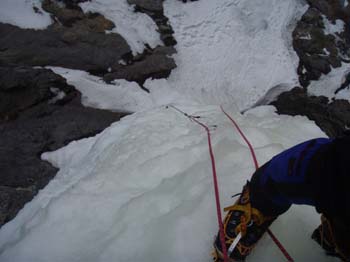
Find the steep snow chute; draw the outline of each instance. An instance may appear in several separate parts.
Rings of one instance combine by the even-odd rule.
[[[217,230],[210,163],[208,153],[206,136],[200,132],[200,127],[195,125],[179,114],[161,107],[127,116],[95,137],[74,142],[52,153],[45,153],[43,157],[58,166],[60,170],[54,179],[20,212],[16,218],[2,227],[0,231],[0,261],[114,261],[116,257],[120,261],[211,261],[209,251]],[[312,122],[303,117],[280,116],[275,113],[273,107],[267,106],[247,111],[243,116],[234,108],[224,107],[234,117],[255,148],[258,161],[264,163],[277,153],[307,139],[324,136],[321,130]],[[218,106],[197,106],[181,105],[180,107],[190,114],[202,116],[206,123],[218,126],[213,132],[212,143],[217,163],[218,181],[222,194],[221,198],[223,207],[232,204],[231,194],[240,191],[247,178],[255,171],[249,160],[250,152],[241,137],[232,133],[232,125],[222,113]],[[312,231],[319,223],[319,217],[311,207],[294,207],[273,224],[272,229],[289,250],[296,261],[337,261],[324,256],[323,252],[310,238]],[[285,261],[271,240],[263,238],[247,261]]]

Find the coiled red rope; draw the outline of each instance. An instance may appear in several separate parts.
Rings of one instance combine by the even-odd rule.
[[[222,111],[230,120],[240,134],[247,144],[250,150],[254,163],[256,169],[256,171],[259,167],[255,152],[251,144],[240,128],[239,126],[233,118],[224,110],[222,106],[220,106],[220,107]],[[288,262],[294,262],[293,258],[292,258],[282,244],[272,232],[269,228],[267,232],[269,232],[268,233],[274,242],[288,260]]]

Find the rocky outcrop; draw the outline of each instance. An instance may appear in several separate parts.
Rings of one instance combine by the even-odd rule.
[[[163,0],[127,0],[129,4],[134,5],[136,5],[139,10],[144,10],[142,11],[146,12],[163,13]]]
[[[35,69],[28,67],[0,67],[0,103],[1,107],[0,130],[1,135],[0,146],[0,226],[14,217],[24,204],[32,199],[40,189],[44,187],[56,174],[57,169],[39,158],[41,153],[58,149],[71,141],[97,134],[113,122],[117,121],[125,114],[93,109],[82,106],[80,93],[73,87],[68,85],[63,78],[46,69]]]
[[[168,18],[164,17],[163,0],[127,0],[129,4],[134,6],[136,12],[141,12],[150,16],[156,23],[162,40],[165,46],[159,46],[153,49],[147,47],[142,55],[140,54],[127,60],[126,64],[120,64],[111,67],[111,72],[104,75],[104,79],[106,82],[110,82],[116,79],[124,79],[137,82],[143,89],[147,91],[143,86],[143,83],[149,78],[165,78],[169,76],[172,69],[176,68],[175,60],[170,56],[177,52],[173,46],[177,44],[173,36],[174,32],[168,22]]]
[[[141,86],[148,77],[156,78],[167,77],[176,66],[174,60],[170,57],[175,51],[173,46],[176,42],[172,35],[173,31],[163,13],[163,1],[134,1],[135,10],[147,12],[156,22],[165,46],[152,49],[146,46],[145,53],[133,56],[128,44],[119,34],[113,33],[105,34],[106,30],[111,30],[115,26],[111,21],[96,13],[84,13],[77,4],[85,0],[43,0],[42,5],[43,9],[50,13],[55,22],[45,30],[22,29],[8,24],[0,24],[0,105],[0,131],[2,135],[0,142],[0,226],[13,218],[26,202],[30,201],[56,174],[57,169],[46,162],[41,160],[40,156],[43,152],[55,150],[67,144],[71,141],[94,135],[122,117],[125,113],[116,113],[88,108],[81,105],[81,95],[74,87],[67,84],[65,79],[48,69],[38,68],[44,66],[56,66],[84,70],[103,77],[109,81],[116,79],[125,79],[138,82]]]
[[[350,63],[350,33],[350,5],[344,6],[345,1],[333,0],[307,0],[310,6],[297,24],[293,34],[293,46],[300,59],[298,70],[299,80],[303,88],[297,87],[290,91],[281,94],[276,101],[272,103],[277,109],[279,114],[298,115],[303,115],[314,121],[328,136],[335,137],[343,134],[350,124],[350,105],[348,101],[344,100],[335,100],[329,101],[328,97],[308,95],[307,88],[311,80],[318,80],[323,74],[327,74],[334,68],[340,67],[344,63]],[[348,75],[343,83],[333,83],[333,88],[338,86],[336,93],[349,85],[350,77]],[[341,29],[340,25],[344,24],[343,30],[334,30],[335,24],[338,24],[337,29]]]
[[[149,53],[145,53],[139,57],[134,59],[133,63],[129,65],[125,66],[120,65],[114,72],[105,75],[103,79],[107,82],[110,82],[115,79],[125,79],[129,81],[134,81],[138,83],[142,86],[146,79],[151,78],[165,78],[169,76],[172,69],[176,68],[176,64],[172,58],[168,56],[176,51],[170,47],[158,47]]]
[[[158,27],[158,31],[161,35],[161,39],[166,46],[175,46],[177,43],[173,35],[174,32],[170,24],[168,19],[164,14],[163,4],[163,0],[127,0],[130,5],[134,5],[135,7],[135,11],[145,13],[151,17],[157,25]]]
[[[0,64],[5,65],[9,64],[33,66],[58,66],[75,69],[85,70],[95,74],[103,74],[107,72],[109,68],[117,66],[122,59],[128,60],[131,56],[131,50],[127,43],[120,35],[115,33],[105,34],[105,30],[110,30],[116,26],[99,14],[95,13],[84,14],[80,7],[72,2],[70,2],[70,8],[65,7],[52,0],[45,0],[42,5],[44,10],[50,13],[56,22],[48,28],[44,30],[38,30],[22,29],[18,27],[7,24],[0,24],[0,33],[2,36],[0,40]]]
[[[69,27],[75,26],[81,29],[79,30],[90,31],[102,33],[106,30],[110,30],[115,27],[114,23],[103,16],[97,13],[89,13],[85,14],[82,10],[77,3],[84,2],[84,0],[72,1],[62,1],[65,3],[64,6],[53,0],[44,0],[42,3],[42,8],[50,14],[55,22],[54,27],[62,27],[60,26]]]
[[[333,20],[340,19],[347,23],[350,22],[350,5],[345,5],[346,1],[338,0],[308,0],[306,1],[310,4],[309,5],[317,9],[324,14],[330,19]]]
[[[71,28],[53,28],[45,30],[39,30],[23,29],[7,24],[0,24],[0,33],[2,36],[0,39],[0,64],[11,64],[33,66],[58,66],[75,69],[85,70],[97,74],[102,74],[108,72],[108,68],[118,65],[120,60],[125,58],[131,55],[131,51],[125,40],[120,35],[114,34],[102,34],[83,29],[79,26],[75,26]]]
[[[300,59],[298,68],[298,72],[300,83],[303,87],[307,87],[311,80],[318,80],[322,74],[328,74],[332,68],[336,68],[341,66],[341,62],[350,62],[350,44],[347,32],[349,32],[349,6],[345,7],[341,5],[341,1],[335,0],[324,0],[318,1],[309,0],[310,7],[297,24],[293,34],[293,46]],[[326,23],[331,25],[338,21],[345,23],[345,28],[340,32],[328,32]]]
[[[63,96],[60,98],[62,98],[68,94],[73,90],[73,87],[67,85],[65,79],[55,74],[51,70],[43,69],[35,69],[28,67],[0,67],[0,122],[8,121],[17,118],[20,113],[42,102],[49,101],[55,101],[55,97]]]
[[[313,121],[330,137],[335,137],[343,134],[344,132],[350,124],[350,105],[348,101],[344,100],[336,100],[329,103],[328,98],[321,96],[309,96],[304,89],[297,87],[290,91],[281,94],[276,101],[270,103],[275,106],[279,114],[298,115],[306,116]]]
[[[171,45],[176,43],[171,40],[173,32],[166,18],[163,14],[163,1],[128,1],[135,6],[136,11],[145,11],[154,18],[158,26],[165,45],[169,45],[166,52],[158,52],[165,47],[158,47],[154,50],[148,47],[143,54],[133,57],[130,48],[125,40],[117,33],[104,34],[106,30],[110,30],[114,27],[113,23],[97,13],[84,14],[78,5],[71,3],[69,8],[63,6],[52,0],[44,0],[43,5],[44,10],[51,13],[53,18],[57,22],[45,30],[38,30],[22,29],[15,26],[0,23],[0,34],[4,36],[0,40],[0,65],[49,66],[59,66],[67,68],[84,70],[96,75],[103,76],[109,81],[122,78],[142,84],[149,77],[167,77],[176,66],[174,60],[170,55],[177,51]]]

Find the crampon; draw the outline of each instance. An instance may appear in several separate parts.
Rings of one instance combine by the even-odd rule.
[[[234,205],[226,208],[223,210],[228,212],[224,220],[224,227],[225,241],[230,262],[237,261],[244,261],[246,257],[250,254],[252,250],[271,224],[275,219],[275,217],[266,217],[258,210],[251,205],[250,198],[250,188],[248,182],[244,187],[242,192],[239,198]],[[213,261],[216,262],[220,262],[224,261],[219,234],[218,234],[214,242]]]
[[[326,216],[322,215],[321,218],[321,225],[317,228],[314,231],[311,237],[322,247],[327,255],[337,257],[341,259],[343,261],[350,261],[350,259],[348,258],[340,252],[340,249],[338,249],[334,235],[334,232],[332,226],[330,222],[326,217]]]

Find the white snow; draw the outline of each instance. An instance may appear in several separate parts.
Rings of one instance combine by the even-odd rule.
[[[61,168],[57,175],[18,215],[15,219],[3,226],[0,232],[0,260],[22,262],[59,261],[143,261],[147,262],[162,261],[211,261],[210,252],[217,229],[211,170],[208,152],[206,135],[202,128],[170,108],[160,107],[125,117],[95,137],[74,142],[56,152],[46,153],[42,156]],[[212,132],[213,143],[220,183],[222,206],[232,205],[231,195],[240,191],[242,186],[254,171],[248,148],[218,106],[179,106],[185,112],[202,116],[201,120],[210,125],[218,125]],[[236,119],[255,147],[258,159],[261,164],[280,151],[306,139],[325,135],[315,125],[304,117],[278,116],[270,105],[249,110],[244,116],[237,113],[237,108],[224,107]],[[337,261],[324,255],[322,250],[310,238],[311,231],[320,223],[316,211],[306,207],[295,207],[273,224],[272,229],[283,243],[296,261]],[[266,235],[247,261],[286,261],[272,241]]]
[[[51,87],[50,90],[54,95],[55,93],[55,96],[51,99],[49,101],[50,104],[56,103],[57,101],[62,99],[66,96],[65,92],[61,91],[59,90],[61,89]]]
[[[50,69],[64,77],[68,83],[76,87],[82,94],[82,104],[89,107],[103,109],[107,109],[113,111],[117,111],[134,112],[150,108],[154,105],[150,96],[146,92],[142,90],[136,82],[131,82],[124,80],[115,80],[113,84],[106,84],[101,78],[91,75],[85,71],[68,69],[57,67],[49,67]]]
[[[203,0],[195,2],[189,2],[185,5],[180,1],[166,0],[165,5],[165,14],[170,20],[171,25],[175,31],[175,37],[178,41],[176,48],[178,52],[174,57],[178,67],[173,71],[168,81],[170,86],[179,90],[183,95],[203,104],[217,104],[234,101],[241,110],[252,105],[271,88],[278,85],[282,85],[291,88],[298,84],[296,69],[298,62],[289,40],[286,40],[285,35],[290,34],[290,24],[305,11],[305,5],[293,0],[271,0],[267,1],[253,0],[249,1],[243,0]]]
[[[100,78],[83,71],[68,69],[57,67],[47,67],[66,79],[68,83],[76,87],[82,94],[82,104],[89,107],[103,109],[107,109],[113,111],[136,112],[152,108],[158,106],[180,101],[183,103],[194,103],[194,101],[184,96],[177,89],[169,87],[168,83],[165,79],[153,80],[149,79],[145,82],[144,86],[150,90],[150,93],[143,91],[136,82],[131,82],[124,80],[114,80],[112,84],[107,84]]]
[[[345,89],[341,90],[336,94],[335,99],[339,99],[350,100],[350,86],[347,86]]]
[[[126,0],[93,0],[81,3],[79,3],[84,12],[97,12],[103,15],[114,23],[116,27],[112,31],[120,34],[128,43],[134,54],[142,53],[146,44],[153,48],[162,44],[159,33],[157,31],[157,26],[150,17],[142,13],[135,13],[133,7],[128,4]]]
[[[323,48],[323,51],[326,56],[329,56],[330,54],[330,52],[325,48]]]
[[[343,63],[341,67],[336,68],[332,68],[332,71],[326,75],[322,75],[318,81],[312,81],[308,87],[308,93],[312,95],[320,96],[324,96],[328,97],[331,101],[333,98],[350,100],[350,94],[349,90],[345,90],[339,91],[335,96],[334,92],[340,87],[341,83],[345,81],[345,77],[350,71],[350,65]]]
[[[175,46],[178,52],[174,57],[177,67],[171,74],[169,78],[160,85],[158,81],[148,81],[147,86],[156,101],[160,102],[162,98],[157,98],[157,94],[152,94],[159,87],[163,90],[160,94],[170,93],[164,104],[168,102],[189,100],[201,104],[219,104],[229,102],[233,102],[237,104],[240,110],[250,107],[269,91],[277,86],[284,87],[286,91],[298,84],[298,77],[296,71],[298,60],[291,46],[291,40],[285,37],[291,33],[293,23],[305,10],[306,6],[293,0],[282,1],[272,0],[262,2],[257,0],[252,1],[234,0],[204,0],[196,2],[190,2],[185,5],[179,1],[169,1],[164,2],[165,13],[175,31],[175,37],[179,43]],[[98,11],[117,24],[116,31],[120,33],[127,39],[129,44],[133,46],[136,38],[143,36],[153,36],[143,27],[147,24],[143,21],[134,26],[133,22],[138,14],[132,13],[129,6],[123,1],[116,2],[111,0],[95,0],[80,4],[85,11]],[[135,49],[139,51],[143,48],[143,41],[142,45]],[[155,27],[151,27],[149,31],[155,31]],[[144,94],[146,100],[148,94]],[[125,27],[125,34],[122,33]]]
[[[0,0],[0,22],[15,25],[22,28],[31,29],[44,29],[52,23],[50,15],[41,8],[41,0]],[[32,7],[36,7],[41,13],[36,13]]]
[[[299,39],[307,40],[311,40],[312,39],[310,34],[308,32],[307,35],[301,36],[300,35]]]
[[[343,21],[339,19],[336,20],[335,23],[330,22],[326,16],[322,15],[323,20],[325,27],[324,31],[326,34],[330,34],[334,35],[334,34],[343,32],[344,30],[345,25],[344,21]]]

